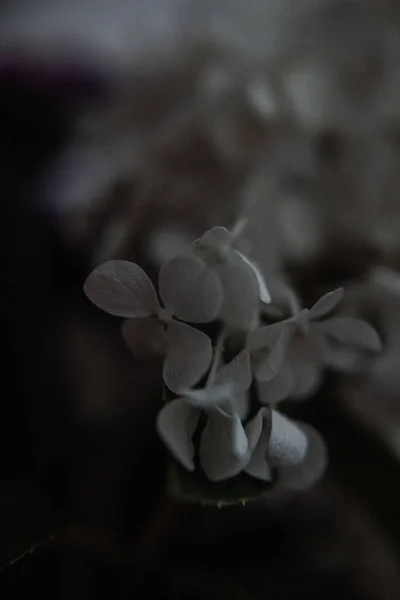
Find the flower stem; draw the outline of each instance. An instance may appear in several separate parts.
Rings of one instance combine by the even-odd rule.
[[[246,217],[240,217],[236,222],[233,227],[231,231],[231,242],[233,243],[237,241],[241,236],[247,225],[248,221]]]
[[[206,383],[206,387],[211,387],[214,383],[217,371],[220,364],[221,357],[223,350],[226,337],[226,329],[222,328],[218,336],[214,352],[214,356],[208,377]]]

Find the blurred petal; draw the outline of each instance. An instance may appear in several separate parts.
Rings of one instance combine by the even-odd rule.
[[[283,279],[281,274],[269,273],[268,276],[268,287],[272,303],[282,308],[286,312],[293,315],[298,313],[300,310],[300,302],[295,292],[287,282]]]
[[[247,347],[251,353],[260,351],[261,350],[271,350],[277,344],[281,337],[284,329],[288,327],[288,320],[261,327],[251,332],[248,337],[247,343]]]
[[[251,384],[252,378],[249,352],[245,348],[229,363],[221,367],[216,376],[216,383],[231,383],[236,393],[243,393],[247,391]]]
[[[166,333],[164,325],[158,321],[157,317],[149,316],[151,317],[129,319],[122,324],[122,334],[127,345],[134,355],[140,357],[153,354],[164,355],[166,350]]]
[[[271,430],[269,444],[268,456],[270,464],[275,467],[294,465],[298,464],[304,459],[307,449],[307,437],[297,425],[279,412],[272,410],[271,415]]]
[[[204,323],[214,320],[218,315],[222,306],[223,294],[221,283],[215,272],[201,259],[195,256],[185,255],[174,258],[164,264],[159,275],[159,287],[160,295],[165,306],[177,317],[182,320],[195,323]]]
[[[290,394],[290,398],[301,399],[309,397],[317,391],[321,384],[323,376],[323,363],[325,355],[325,347],[324,340],[317,335],[314,335],[314,329],[312,333],[304,338],[296,337],[292,342],[289,350],[288,359],[288,363],[293,377],[292,388]]]
[[[255,377],[260,381],[265,382],[275,378],[281,369],[286,356],[289,341],[293,331],[288,327],[281,328],[281,330],[278,338],[269,350],[265,350],[254,355],[252,364]]]
[[[349,317],[337,317],[318,324],[323,331],[331,336],[336,340],[344,344],[348,344],[372,351],[379,351],[382,346],[380,338],[374,328],[365,321]]]
[[[183,393],[194,386],[205,374],[210,366],[212,355],[212,346],[210,338],[202,332],[182,323],[176,322],[170,322],[167,327],[167,354],[163,368],[163,378],[165,383],[170,390],[176,393]]]
[[[347,347],[339,344],[335,345],[332,344],[332,347],[328,346],[327,350],[324,353],[324,364],[326,367],[346,373],[356,373],[361,371],[365,365],[362,357],[357,349],[353,347]]]
[[[294,466],[290,466],[279,469],[279,482],[286,488],[296,490],[306,489],[312,487],[323,475],[327,467],[328,459],[326,445],[320,434],[312,427],[304,423],[299,424],[299,425],[307,437],[308,442],[306,455],[300,463]]]
[[[249,440],[249,444],[253,451],[250,460],[245,469],[246,474],[263,481],[271,481],[273,476],[271,467],[267,459],[267,455],[269,443],[270,431],[270,423],[269,414],[265,409],[261,409],[250,423],[247,424],[245,429]]]
[[[253,321],[254,315],[259,306],[259,288],[257,280],[253,270],[247,265],[236,251],[231,251],[222,263],[216,264],[214,268],[221,281],[223,290],[223,299],[222,308],[220,314],[221,319],[230,327],[236,329],[248,329]]]
[[[194,446],[192,440],[198,421],[200,415],[200,411],[189,405],[182,398],[178,398],[165,405],[158,415],[156,424],[158,433],[170,452],[187,470],[194,471]]]
[[[249,450],[247,438],[239,417],[237,414],[231,415],[218,408],[208,413],[208,420],[201,437],[200,447],[199,451],[200,461],[205,474],[210,481],[219,481],[233,477],[242,471],[249,458]]]
[[[250,406],[250,399],[247,393],[237,394],[238,393],[231,395],[230,402],[230,409],[232,413],[236,412],[241,420],[242,421],[247,418],[249,412]],[[229,412],[229,409],[226,410]]]
[[[91,302],[103,310],[113,315],[129,318],[136,317],[144,317],[156,314],[160,307],[154,287],[146,273],[135,263],[121,260],[116,260],[104,263],[95,269],[88,277],[84,285],[84,291]]]
[[[185,394],[185,398],[191,405],[205,408],[229,401],[233,394],[234,390],[233,384],[229,382],[221,383],[222,384],[200,389],[188,390]]]
[[[257,445],[259,441],[263,427],[264,422],[266,423],[269,430],[270,416],[270,411],[266,409],[262,408],[257,413],[245,426],[245,432],[247,436],[250,450],[253,452]],[[268,435],[269,438],[269,432]]]
[[[192,245],[196,248],[218,248],[222,246],[227,246],[230,244],[232,236],[231,232],[224,227],[220,226],[217,226],[205,232],[202,237],[195,241]]]
[[[342,299],[344,295],[344,291],[343,288],[339,288],[326,294],[319,299],[312,307],[309,312],[309,318],[315,319],[325,315],[333,310]]]
[[[276,376],[268,381],[258,382],[258,398],[261,403],[273,406],[289,397],[289,395],[293,388],[293,378],[291,370],[287,364],[284,364],[278,372]]]
[[[253,270],[258,282],[260,294],[260,298],[262,302],[267,303],[271,303],[271,297],[267,287],[265,279],[262,273],[257,264],[247,257],[240,252],[238,253],[246,264],[248,264]]]
[[[293,381],[289,396],[292,399],[300,400],[309,398],[316,393],[321,385],[323,377],[323,371],[322,367],[313,363],[306,364],[304,361],[301,366],[297,364],[295,369],[293,369]]]

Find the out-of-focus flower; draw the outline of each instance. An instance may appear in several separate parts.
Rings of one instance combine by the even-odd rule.
[[[275,410],[261,408],[254,417],[243,427],[248,411],[248,402],[245,395],[251,383],[250,357],[247,350],[243,350],[231,363],[222,367],[216,377],[214,385],[197,390],[190,390],[183,396],[168,403],[158,415],[157,428],[160,436],[173,455],[186,470],[194,471],[196,450],[194,441],[195,433],[199,431],[198,453],[200,466],[208,479],[215,482],[232,478],[243,471],[251,477],[270,482],[277,477],[284,487],[301,489],[312,485],[322,474],[326,465],[326,452],[323,442],[313,428],[299,426]],[[203,414],[206,420],[203,426],[200,420]]]
[[[251,450],[241,420],[246,416],[248,408],[246,393],[251,383],[250,359],[247,350],[243,351],[229,363],[221,368],[216,375],[214,383],[201,389],[189,390],[181,397],[168,402],[158,415],[157,428],[160,436],[172,454],[189,472],[195,469],[194,459],[195,451],[193,437],[199,424],[200,417],[204,413],[207,419],[201,434],[199,446],[199,458],[203,471],[210,480],[218,481],[232,477],[238,474],[249,460]]]
[[[211,340],[203,332],[176,320],[176,318],[195,323],[204,323],[214,320],[219,313],[222,302],[222,289],[217,276],[200,258],[193,256],[183,256],[172,259],[162,267],[159,276],[159,290],[164,306],[160,304],[154,287],[148,276],[138,265],[125,261],[112,261],[105,263],[94,270],[85,282],[84,290],[89,299],[97,306],[108,313],[130,319],[123,325],[123,335],[130,349],[137,355],[150,350],[155,350],[166,354],[163,369],[163,381],[172,392],[179,393],[194,386],[209,368],[212,356]]]
[[[235,231],[231,232],[223,227],[214,227],[193,243],[194,252],[207,262],[220,279],[224,293],[222,308],[219,316],[225,322],[228,327],[240,329],[249,329],[260,306],[260,301],[270,303],[270,297],[266,283],[262,274],[255,263],[236,250],[233,245],[237,236]]]
[[[381,343],[378,334],[369,324],[361,320],[349,317],[334,317],[322,319],[334,309],[343,297],[343,290],[340,288],[321,297],[311,309],[304,309],[294,316],[275,324],[259,328],[249,334],[248,347],[253,356],[254,369],[255,375],[259,382],[260,401],[267,404],[275,404],[287,397],[298,398],[308,397],[315,392],[321,381],[324,368],[341,368],[337,355],[341,351],[346,352],[347,348],[375,352],[380,349]]]
[[[245,472],[252,477],[266,481],[272,481],[276,472],[278,482],[285,487],[295,489],[304,489],[314,484],[322,475],[326,467],[327,455],[324,442],[317,432],[310,426],[293,422],[279,412],[265,408],[261,408],[253,420],[245,426],[246,433],[253,442],[253,452],[250,460],[245,468]]]

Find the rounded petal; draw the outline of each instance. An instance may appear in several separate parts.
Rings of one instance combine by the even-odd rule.
[[[218,315],[221,309],[223,298],[222,286],[216,274],[203,260],[196,256],[182,255],[171,260],[164,264],[159,275],[159,287],[160,295],[165,306],[173,315],[184,321],[196,323],[204,323],[214,320]]]
[[[271,297],[267,287],[265,279],[261,271],[256,263],[244,255],[240,251],[238,253],[246,264],[248,264],[253,270],[257,280],[259,286],[260,296],[261,301],[267,304],[271,302]]]
[[[177,322],[170,322],[167,327],[167,355],[163,367],[163,378],[166,385],[171,391],[180,394],[193,387],[205,374],[210,366],[212,355],[212,344],[210,338],[202,332],[188,325]]]
[[[154,286],[145,272],[137,264],[122,260],[117,260],[104,263],[95,269],[87,278],[84,285],[84,292],[92,303],[103,310],[113,315],[129,318],[136,317],[144,317],[157,314],[159,308],[159,304]]]
[[[203,234],[202,237],[197,240],[193,243],[194,248],[207,249],[219,248],[220,247],[227,246],[231,243],[232,235],[230,231],[224,227],[220,226],[217,226],[210,229]]]
[[[212,481],[221,481],[235,476],[242,471],[249,459],[250,453],[246,435],[239,417],[237,414],[231,415],[220,409],[216,409],[208,413],[208,419],[201,437],[199,452],[200,462],[206,477]]]
[[[365,321],[349,317],[336,317],[318,324],[322,331],[328,334],[337,341],[341,343],[356,346],[366,350],[375,351],[379,351],[382,346],[380,338],[374,328]]]
[[[309,312],[309,318],[314,319],[321,317],[332,311],[338,304],[342,299],[344,295],[344,291],[343,288],[339,288],[326,294],[319,299],[312,307]]]
[[[221,367],[216,376],[216,384],[231,384],[236,393],[245,393],[250,387],[252,379],[250,360],[250,356],[248,350],[244,349],[229,363]]]
[[[259,288],[257,279],[252,268],[248,266],[236,251],[232,251],[227,254],[224,261],[215,265],[214,268],[221,282],[223,290],[223,299],[221,311],[219,316],[225,323],[229,327],[233,329],[240,329],[244,330],[249,329],[253,321],[255,314],[259,307],[260,300],[259,295]]]
[[[266,412],[266,409],[261,409],[250,423],[246,424],[246,432],[248,436],[250,446],[252,450],[252,454],[250,460],[245,468],[245,473],[257,479],[264,481],[271,481],[273,477],[272,470],[267,458],[267,454],[269,445],[270,431],[270,423],[269,412]]]
[[[134,355],[140,357],[155,354],[164,355],[166,351],[166,333],[164,325],[158,321],[156,317],[150,316],[150,317],[130,319],[124,322],[122,326],[122,334],[127,345]]]
[[[200,415],[200,411],[187,404],[184,399],[178,398],[165,405],[158,415],[156,425],[158,434],[165,444],[170,452],[183,467],[190,471],[194,471],[194,446],[192,440]]]
[[[326,471],[328,460],[328,455],[326,445],[322,437],[314,428],[302,422],[299,426],[307,437],[308,442],[306,455],[300,463],[294,466],[282,467],[278,472],[280,484],[286,488],[296,490],[301,490],[309,488],[316,484]]]
[[[307,450],[307,438],[303,431],[293,422],[279,412],[271,410],[271,430],[268,451],[268,458],[271,465],[275,467],[295,465],[301,462],[305,457]]]
[[[217,385],[198,389],[188,390],[185,394],[185,398],[191,405],[203,408],[205,408],[229,401],[235,391],[232,383],[228,382]]]
[[[287,364],[284,364],[278,372],[276,376],[268,381],[258,382],[258,399],[263,404],[274,406],[280,402],[288,398],[293,388],[293,378],[291,370]]]

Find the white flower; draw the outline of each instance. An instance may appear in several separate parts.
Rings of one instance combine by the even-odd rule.
[[[94,270],[86,280],[84,290],[89,299],[98,307],[111,314],[131,319],[123,325],[123,334],[128,345],[135,354],[140,354],[149,349],[166,355],[163,367],[163,379],[169,389],[178,394],[195,385],[208,370],[212,357],[212,347],[210,338],[202,332],[186,324],[176,321],[173,317],[195,323],[204,323],[214,320],[221,310],[223,294],[221,284],[215,273],[209,269],[203,260],[195,256],[176,257],[162,266],[159,276],[159,291],[164,307],[160,304],[154,286],[145,272],[136,264],[121,260],[107,262]]]
[[[203,389],[189,390],[180,397],[166,404],[159,414],[157,420],[157,429],[160,436],[172,454],[189,472],[195,469],[194,459],[195,451],[193,437],[198,426],[201,415],[205,413],[207,420],[200,436],[199,453],[200,464],[207,478],[214,482],[230,478],[241,472],[250,459],[251,449],[241,421],[247,416],[248,404],[246,393],[251,383],[250,357],[247,351],[243,350],[228,364],[223,366],[217,374],[214,384]]]
[[[233,248],[233,244],[235,240],[235,232],[231,232],[223,227],[214,227],[208,231],[199,239],[194,242],[192,246],[196,254],[206,261],[212,270],[219,276],[223,289],[223,300],[220,317],[228,327],[240,329],[249,329],[260,306],[260,302],[270,302],[270,296],[264,278],[255,263]]]
[[[250,423],[246,424],[245,431],[254,448],[249,462],[245,468],[245,472],[252,477],[265,481],[272,481],[276,472],[278,483],[287,488],[296,489],[305,489],[314,485],[323,474],[327,464],[327,454],[325,445],[321,437],[315,429],[302,423],[294,423],[285,416],[274,410],[262,408]]]
[[[340,366],[337,356],[338,352],[346,352],[348,347],[359,350],[378,351],[382,344],[374,329],[364,321],[348,317],[337,317],[321,319],[335,308],[343,296],[343,290],[339,288],[321,297],[311,309],[304,309],[294,316],[273,325],[262,327],[252,332],[248,339],[248,347],[252,355],[254,373],[259,382],[260,402],[273,405],[287,397],[300,398],[309,396],[316,391],[321,381],[324,367],[336,368]]]

